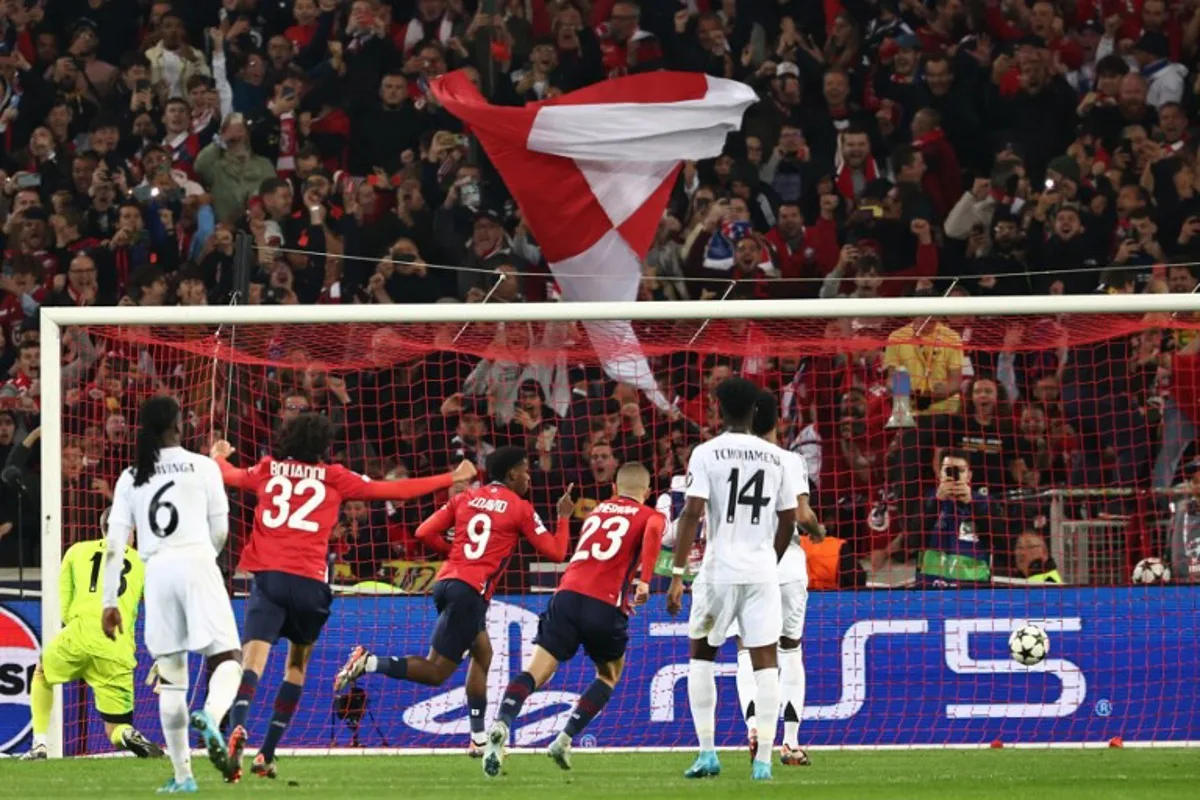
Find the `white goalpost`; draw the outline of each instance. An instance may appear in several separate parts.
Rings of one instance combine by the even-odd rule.
[[[62,356],[64,330],[74,326],[205,326],[339,324],[414,324],[461,323],[689,320],[795,320],[856,317],[861,318],[989,317],[1015,315],[1136,314],[1200,313],[1200,294],[1082,295],[1078,296],[905,298],[897,299],[762,300],[596,303],[381,305],[356,305],[176,307],[43,307],[40,312],[41,359],[40,366],[42,474],[41,481],[41,617],[43,642],[61,628],[62,618],[57,584],[63,551],[62,476],[57,466],[64,441],[62,411],[64,403]],[[57,686],[47,745],[51,758],[62,757],[64,744],[62,686]]]

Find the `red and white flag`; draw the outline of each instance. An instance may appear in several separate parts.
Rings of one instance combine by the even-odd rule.
[[[739,129],[744,111],[759,98],[744,84],[695,73],[653,72],[606,81],[560,97],[521,107],[490,106],[462,70],[438,78],[431,87],[435,97],[445,108],[470,126],[522,211],[524,221],[540,246],[566,301],[612,302],[637,300],[642,262],[650,246],[683,161],[719,156],[728,134]],[[587,323],[589,337],[611,378],[638,386],[660,407],[666,407],[629,322]]]

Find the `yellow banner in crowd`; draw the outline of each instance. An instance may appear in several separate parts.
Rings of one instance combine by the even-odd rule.
[[[422,595],[431,593],[435,579],[444,562],[425,562],[399,560],[381,562],[381,570],[393,577],[389,583],[378,580],[365,580],[355,583],[353,573],[349,565],[339,563],[335,567],[335,576],[340,593],[397,594],[412,595]]]

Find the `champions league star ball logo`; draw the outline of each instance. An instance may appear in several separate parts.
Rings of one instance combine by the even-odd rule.
[[[32,723],[30,711],[30,688],[40,651],[39,643],[33,632],[19,616],[0,606],[0,753],[5,752],[18,743],[29,733]]]

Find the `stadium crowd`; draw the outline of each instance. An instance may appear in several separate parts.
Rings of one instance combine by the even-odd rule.
[[[878,565],[912,556],[927,529],[941,449],[969,451],[973,487],[990,508],[981,528],[999,568],[1026,576],[1047,556],[1047,487],[1170,487],[1186,467],[1196,427],[1171,397],[1171,357],[1190,335],[1157,331],[1084,345],[1022,350],[1029,328],[1005,328],[1003,347],[972,347],[972,330],[1001,325],[989,320],[837,321],[814,337],[848,344],[799,358],[699,355],[684,346],[650,359],[670,408],[607,378],[596,363],[537,365],[473,355],[439,334],[425,357],[348,371],[314,370],[304,345],[273,339],[261,354],[276,366],[213,366],[176,343],[198,332],[159,332],[160,345],[111,340],[97,330],[67,332],[63,453],[37,454],[39,306],[229,304],[236,294],[235,237],[251,236],[256,262],[242,304],[510,302],[557,300],[557,288],[503,183],[471,136],[430,94],[432,79],[464,68],[493,104],[539,102],[614,76],[668,68],[745,81],[761,98],[719,158],[684,165],[645,266],[641,300],[1195,291],[1200,224],[1194,123],[1200,122],[1200,3],[1195,0],[277,0],[4,0],[0,6],[0,214],[5,253],[0,288],[0,461],[16,449],[23,482],[35,492],[39,464],[62,465],[66,541],[90,537],[130,450],[136,404],[153,393],[175,394],[189,412],[189,444],[200,450],[221,434],[248,460],[268,451],[278,423],[307,409],[327,410],[343,433],[334,458],[372,475],[426,474],[508,443],[527,447],[535,470],[533,501],[548,514],[563,486],[576,483],[579,518],[608,493],[617,465],[634,459],[652,467],[663,491],[716,424],[712,390],[722,377],[740,372],[778,390],[784,410],[784,443],[806,455],[818,510],[846,551]],[[402,507],[347,503],[338,554],[357,579],[380,577],[387,561],[428,557],[410,534],[434,500]],[[37,508],[6,486],[0,504],[0,566],[38,563]],[[547,349],[577,334],[568,326],[508,326],[492,342],[508,353],[532,339]],[[891,369],[911,374],[917,427],[889,431]],[[713,325],[730,343],[746,338],[742,327]],[[840,581],[865,578],[852,558]]]

